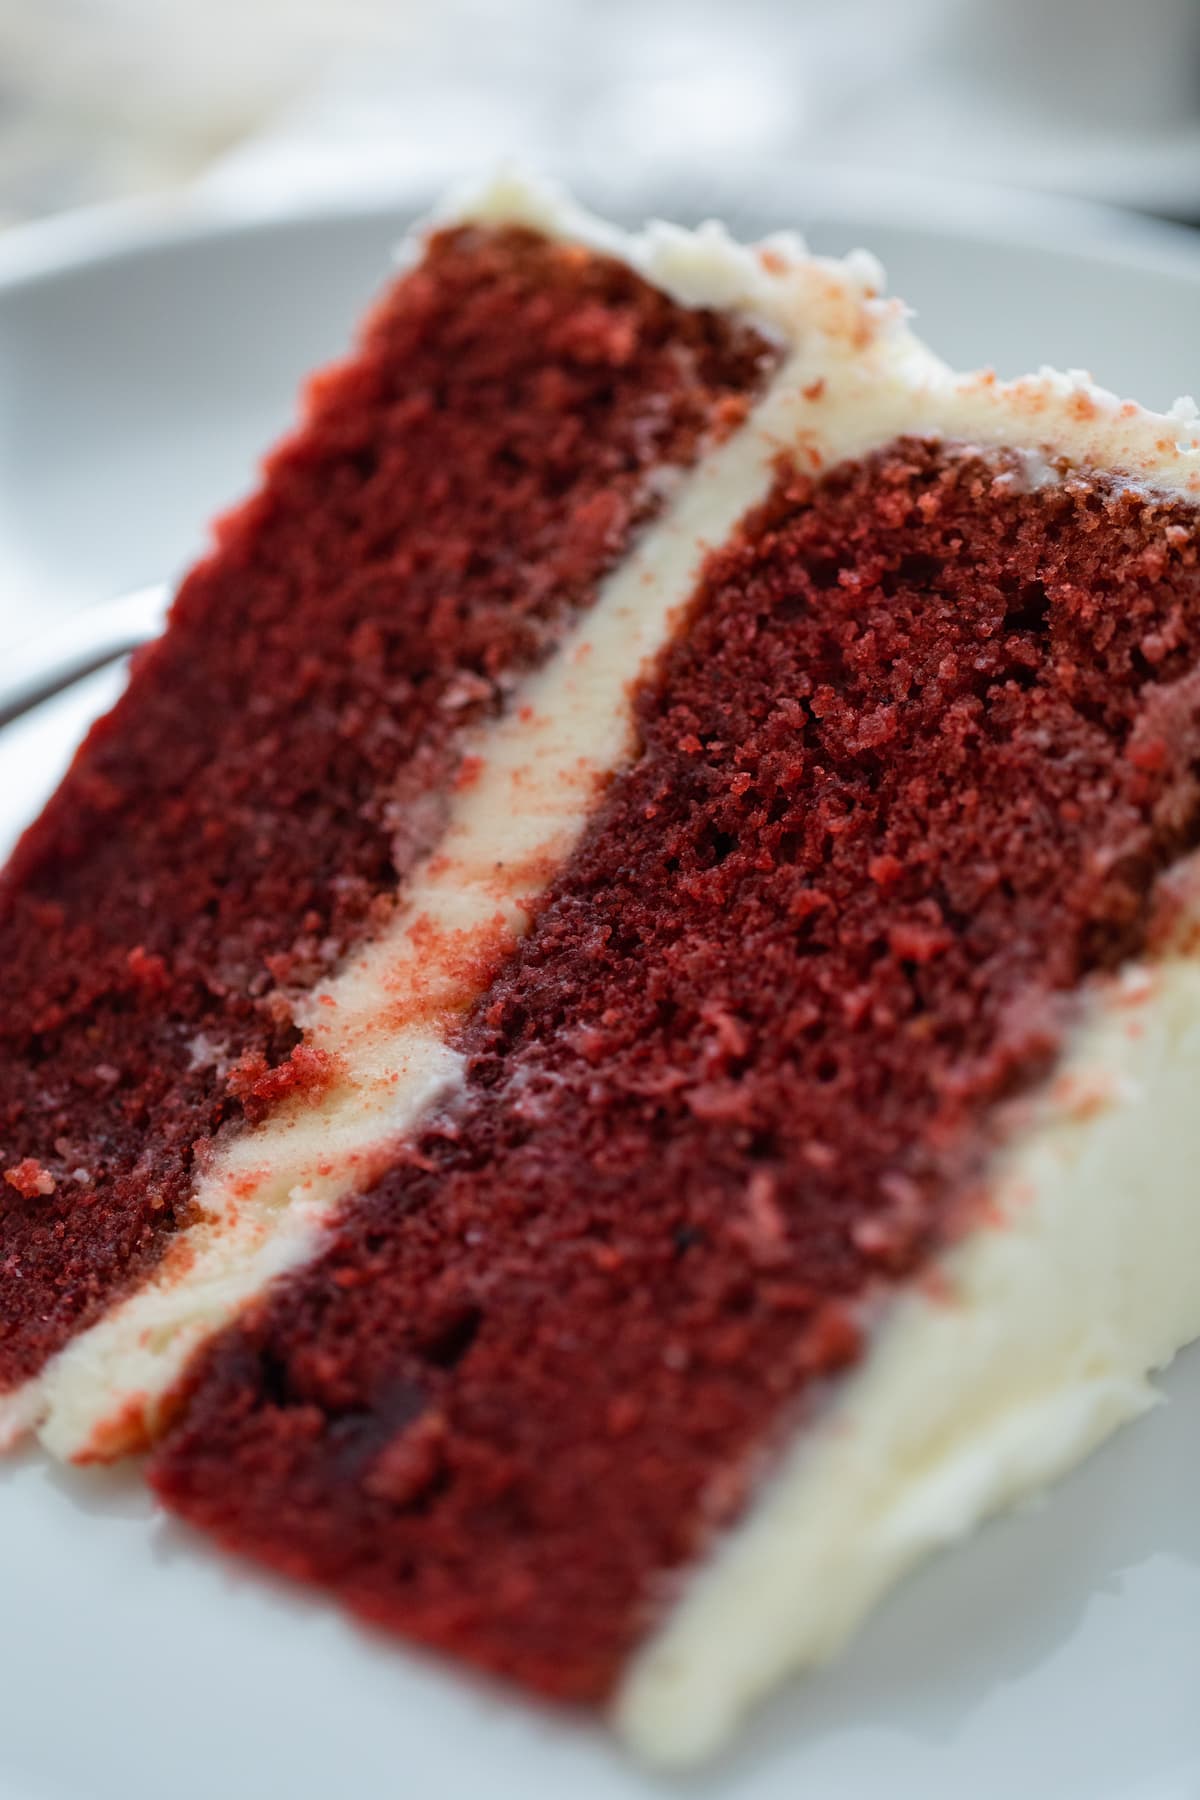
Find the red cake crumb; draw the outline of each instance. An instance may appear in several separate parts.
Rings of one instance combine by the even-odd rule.
[[[288,1002],[385,918],[397,880],[436,837],[463,729],[496,713],[514,676],[541,662],[663,497],[655,472],[692,463],[705,441],[728,428],[728,402],[755,393],[776,356],[750,326],[672,303],[622,265],[514,230],[446,231],[377,309],[356,356],[313,382],[303,427],[271,457],[262,491],[220,525],[217,550],[183,584],[166,638],[140,656],[128,695],[91,733],[65,782],[0,879],[0,947],[6,998],[0,1025],[0,1167],[10,1170],[0,1220],[0,1392],[26,1377],[157,1259],[188,1214],[197,1149],[321,1076],[300,1052]]]
[[[191,1375],[181,1416],[152,1467],[162,1497],[227,1544],[334,1590],[358,1612],[564,1699],[599,1701],[662,1609],[675,1577],[740,1513],[758,1478],[837,1372],[861,1355],[867,1303],[921,1273],[961,1220],[1008,1100],[1050,1072],[1073,992],[1147,947],[1158,872],[1200,841],[1200,714],[1191,673],[1200,654],[1200,566],[1189,508],[1084,478],[1026,491],[1016,461],[904,441],[819,483],[783,472],[769,502],[709,566],[691,625],[638,698],[642,748],[550,893],[530,935],[461,1033],[469,1087],[371,1192],[348,1207],[326,1252],[214,1344]],[[1128,755],[1152,740],[1168,753]]]
[[[331,1087],[337,1078],[337,1060],[327,1052],[307,1043],[299,1043],[286,1060],[272,1067],[260,1050],[249,1051],[230,1067],[227,1077],[228,1090],[241,1102],[244,1115],[251,1124],[256,1123],[282,1102],[304,1096],[313,1100]]]
[[[4,1181],[25,1199],[48,1196],[54,1193],[57,1185],[55,1178],[48,1169],[44,1168],[33,1158],[26,1158],[18,1164],[6,1170],[4,1174]]]

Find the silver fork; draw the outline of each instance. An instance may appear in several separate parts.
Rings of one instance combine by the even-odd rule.
[[[165,585],[153,585],[83,609],[4,653],[0,661],[0,728],[25,715],[45,701],[138,647],[162,631],[171,594]]]

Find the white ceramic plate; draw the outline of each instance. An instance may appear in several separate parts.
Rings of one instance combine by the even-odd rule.
[[[871,1622],[842,1664],[776,1699],[725,1763],[681,1787],[644,1777],[597,1730],[552,1716],[352,1626],[324,1603],[232,1564],[156,1513],[133,1470],[64,1474],[29,1452],[0,1470],[0,1800],[368,1800],[634,1800],[683,1791],[724,1800],[858,1800],[881,1793],[899,1800],[1197,1800],[1200,1767],[1200,1355],[1184,1355],[1165,1384],[1171,1403],[1112,1443],[1038,1508],[999,1522],[907,1583]],[[223,220],[199,210],[169,223],[137,214],[94,215],[0,239],[0,643],[59,610],[172,572],[200,545],[205,518],[247,486],[254,456],[288,420],[298,377],[344,344],[351,321],[382,276],[401,223],[386,201],[360,202],[308,216]],[[921,194],[906,206],[865,191],[802,195],[796,211],[822,249],[872,242],[944,355],[1013,372],[1043,361],[1088,365],[1109,384],[1158,406],[1200,382],[1200,256],[1186,237],[1102,213],[1013,198]],[[38,806],[83,724],[116,690],[105,675],[0,738],[0,838],[6,840]]]

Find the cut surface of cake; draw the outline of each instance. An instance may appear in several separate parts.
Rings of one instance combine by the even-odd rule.
[[[436,224],[371,319],[357,354],[312,385],[305,421],[181,591],[170,625],[8,866],[0,906],[11,1001],[0,1035],[0,1428],[82,1461],[154,1441],[150,1478],[166,1503],[234,1549],[328,1589],[361,1615],[560,1700],[608,1708],[641,1754],[669,1762],[707,1754],[781,1675],[832,1655],[877,1597],[917,1558],[1055,1477],[1155,1397],[1149,1376],[1200,1330],[1200,1212],[1191,1193],[1200,1051],[1200,459],[1193,412],[1153,416],[1072,376],[955,376],[916,339],[867,258],[828,263],[786,237],[746,250],[712,228],[624,237],[538,186],[502,181]]]

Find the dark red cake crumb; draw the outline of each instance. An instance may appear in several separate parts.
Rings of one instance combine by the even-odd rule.
[[[921,1270],[960,1214],[997,1127],[998,1106],[1052,1068],[1066,996],[1148,945],[1158,871],[1200,839],[1197,531],[1189,508],[1083,478],[1029,492],[1007,461],[905,441],[818,483],[784,473],[769,503],[710,565],[690,630],[640,697],[641,751],[461,1039],[471,1067],[468,1092],[343,1220],[326,1253],[217,1341],[191,1376],[183,1412],[152,1466],[159,1494],[225,1543],[334,1590],[358,1612],[565,1699],[600,1700],[664,1604],[673,1580],[742,1509],[759,1476],[834,1373],[861,1355],[864,1301]]]
[[[54,1193],[57,1185],[54,1176],[33,1158],[26,1158],[4,1172],[4,1181],[25,1199],[48,1196]]]
[[[514,676],[540,662],[662,499],[664,467],[688,465],[761,383],[775,355],[749,326],[674,304],[619,264],[521,232],[462,229],[442,234],[375,313],[356,357],[314,381],[302,429],[271,458],[262,490],[219,528],[217,549],[183,584],[166,638],[140,658],[126,698],[92,732],[57,796],[22,842],[0,884],[0,950],[6,989],[0,1028],[0,1271],[0,1391],[22,1380],[158,1258],[187,1215],[196,1148],[326,1074],[297,1056],[288,996],[320,976],[384,916],[397,880],[435,836],[462,729],[497,711]]]

